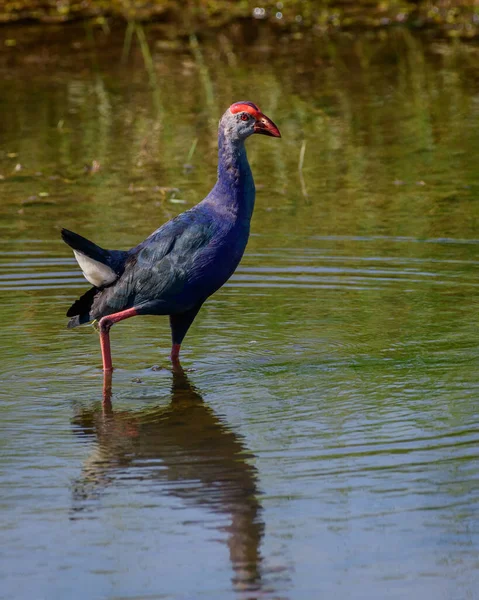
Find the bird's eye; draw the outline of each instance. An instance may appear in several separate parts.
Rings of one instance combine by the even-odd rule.
[[[249,115],[245,113],[244,112],[241,116],[241,120],[246,121],[249,119]]]

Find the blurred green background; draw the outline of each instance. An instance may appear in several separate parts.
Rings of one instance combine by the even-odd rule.
[[[197,32],[210,28],[216,28],[235,21],[256,19],[268,22],[278,28],[299,33],[307,28],[320,32],[332,32],[336,30],[385,27],[401,24],[416,28],[433,28],[451,36],[473,37],[477,34],[479,23],[479,3],[475,0],[419,0],[415,1],[397,0],[319,0],[287,0],[280,2],[269,0],[256,1],[250,0],[187,0],[183,1],[171,0],[4,0],[0,13],[0,21],[10,21],[32,19],[47,22],[61,22],[85,17],[104,16],[114,17],[124,20],[153,20],[175,24],[176,35]]]

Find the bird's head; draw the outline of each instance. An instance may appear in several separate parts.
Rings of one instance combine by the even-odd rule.
[[[258,107],[258,106],[248,101],[243,101],[232,104],[222,117],[220,123],[226,136],[234,140],[244,140],[251,135],[255,133],[276,137],[281,137],[280,131],[270,118],[263,114]]]

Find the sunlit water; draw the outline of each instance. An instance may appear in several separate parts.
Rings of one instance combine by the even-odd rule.
[[[41,40],[34,29],[9,31],[19,42],[2,55],[0,180],[1,464],[1,597],[6,598],[302,599],[326,597],[380,599],[479,598],[479,389],[477,301],[479,290],[479,75],[476,48],[423,43],[400,31],[387,40],[350,39],[280,47],[265,36],[242,52],[234,34],[221,40],[221,51],[205,42],[201,69],[186,46],[167,52],[161,42],[153,47],[158,88],[153,92],[138,49],[120,65],[122,39],[81,28],[69,29],[69,40]],[[59,240],[59,227],[69,227],[107,247],[131,247],[164,221],[200,200],[214,181],[216,162],[214,127],[222,109],[239,98],[257,101],[281,128],[283,139],[250,139],[249,154],[258,189],[252,236],[245,258],[232,280],[204,306],[184,344],[183,372],[172,373],[168,362],[169,330],[166,318],[137,318],[112,329],[114,371],[111,404],[102,402],[101,360],[97,335],[91,327],[67,332],[65,311],[86,286],[68,248]],[[297,169],[303,139],[306,143],[301,177]]]

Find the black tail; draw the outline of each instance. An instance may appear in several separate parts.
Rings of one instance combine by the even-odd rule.
[[[96,287],[90,289],[77,300],[73,304],[66,313],[66,316],[72,317],[68,323],[67,328],[73,328],[86,323],[92,320],[89,313],[96,295],[99,291]]]
[[[62,229],[61,234],[63,239],[71,248],[111,268],[118,277],[123,273],[128,252],[116,250],[106,250],[85,238],[73,232],[66,229]],[[101,290],[97,287],[93,287],[80,297],[70,308],[67,313],[67,317],[72,317],[66,327],[71,328],[87,323],[92,320],[90,313],[95,297]]]
[[[119,250],[106,250],[80,235],[66,229],[62,229],[61,234],[63,239],[70,247],[99,262],[108,266],[119,276],[123,273],[125,263],[128,256],[128,252]]]
[[[83,237],[73,232],[66,229],[62,229],[61,234],[64,241],[75,250],[79,251],[88,256],[104,264],[108,264],[109,253],[105,250]],[[67,328],[73,328],[85,323],[88,323],[91,319],[89,313],[95,296],[98,291],[97,287],[93,287],[84,294],[77,300],[73,304],[66,313],[67,317],[72,317],[68,323]]]
[[[102,263],[110,266],[110,252],[102,248],[80,235],[66,229],[62,229],[61,234],[64,241],[73,249],[79,251],[89,257]]]

